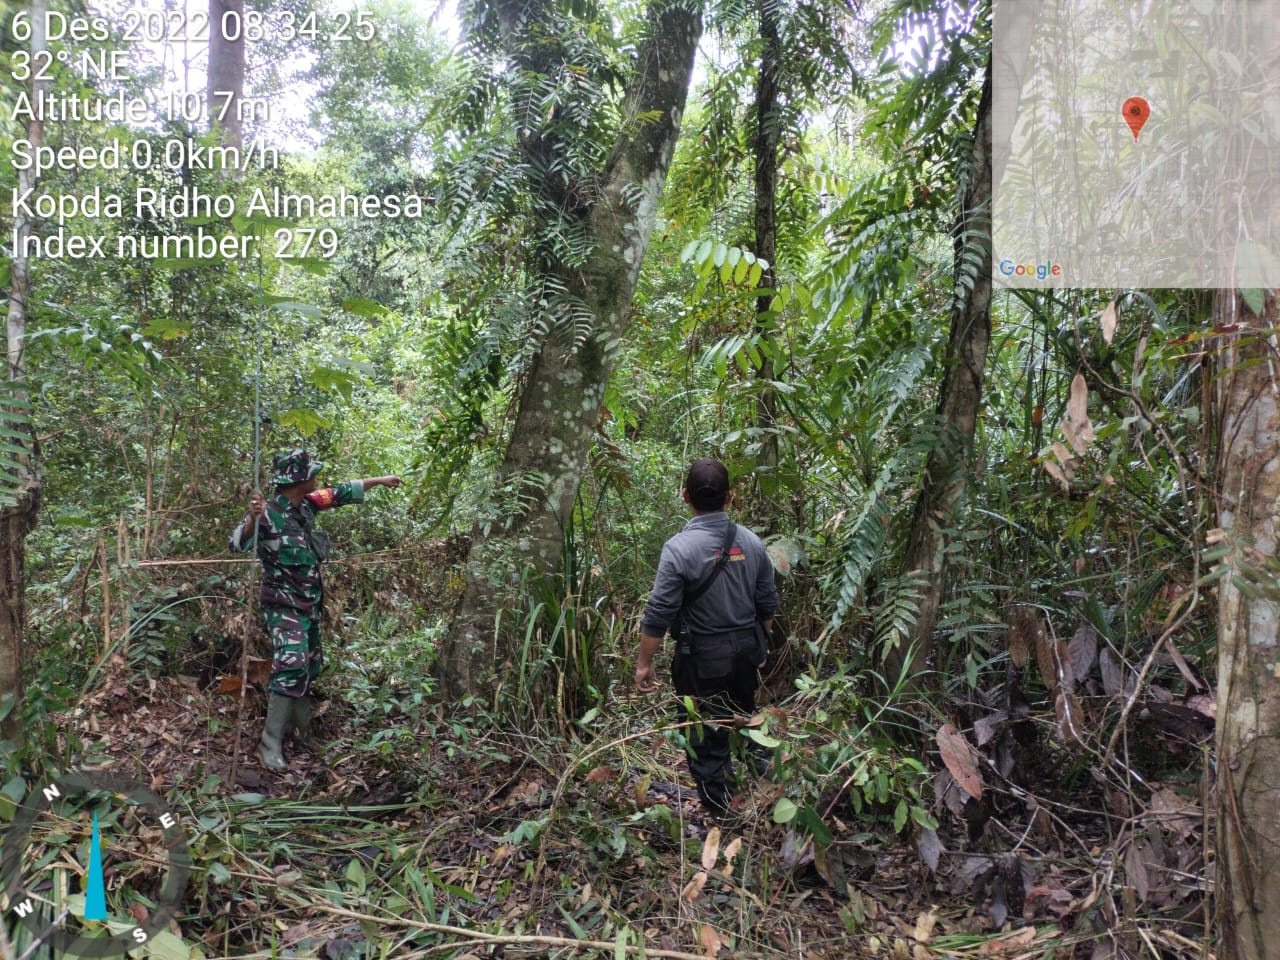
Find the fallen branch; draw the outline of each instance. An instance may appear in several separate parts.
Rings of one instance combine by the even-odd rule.
[[[455,936],[465,941],[462,945],[494,944],[551,946],[580,950],[616,951],[619,945],[615,942],[543,935],[521,934],[494,934],[448,925],[415,920],[399,916],[381,916],[362,913],[322,902],[310,902],[286,889],[279,891],[303,905],[331,915],[359,921],[366,921],[382,925],[395,925]],[[706,960],[704,955],[624,943],[623,948],[629,954],[645,957],[666,958],[670,960]],[[740,953],[737,957],[746,958],[759,955]]]

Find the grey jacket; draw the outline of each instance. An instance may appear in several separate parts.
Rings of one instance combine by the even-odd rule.
[[[779,604],[772,563],[760,538],[745,526],[738,525],[729,561],[706,592],[694,602],[685,614],[694,635],[710,636],[736,632],[753,627],[757,620],[769,619],[777,612]],[[720,553],[729,520],[724,511],[694,517],[663,546],[654,585],[643,616],[642,631],[645,635],[663,637],[677,617],[686,591],[696,588],[710,573]]]

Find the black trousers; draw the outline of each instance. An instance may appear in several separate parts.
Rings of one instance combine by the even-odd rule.
[[[673,686],[678,696],[693,696],[703,720],[729,719],[735,716],[749,718],[755,711],[755,695],[760,675],[754,657],[759,655],[752,639],[751,644],[730,644],[731,653],[720,648],[710,651],[696,650],[691,654],[676,653],[673,663]],[[700,799],[706,808],[715,813],[727,812],[733,794],[732,731],[728,725],[707,722],[698,727],[686,728],[686,749],[689,765]],[[768,762],[769,751],[748,738],[747,744],[753,766]]]

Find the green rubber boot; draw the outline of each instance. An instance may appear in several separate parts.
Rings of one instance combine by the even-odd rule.
[[[314,739],[312,727],[312,698],[308,695],[293,700],[291,717],[295,741],[301,746],[307,749],[314,749]]]
[[[282,754],[282,744],[291,722],[294,699],[272,691],[269,697],[268,712],[261,739],[257,752],[264,765],[271,770],[278,772],[287,770],[288,766]]]

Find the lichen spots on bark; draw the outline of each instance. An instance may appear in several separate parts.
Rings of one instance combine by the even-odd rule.
[[[1241,328],[1223,343],[1221,358],[1224,391],[1218,524],[1231,547],[1218,598],[1218,717],[1216,750],[1221,773],[1217,781],[1225,799],[1219,804],[1216,878],[1219,940],[1224,956],[1280,958],[1280,860],[1275,855],[1280,842],[1280,668],[1280,608],[1259,585],[1259,578],[1272,579],[1267,562],[1275,553],[1280,492],[1280,415],[1266,332],[1278,325],[1276,290],[1267,293],[1262,317],[1252,313],[1233,289],[1217,291],[1213,318],[1222,328]]]

